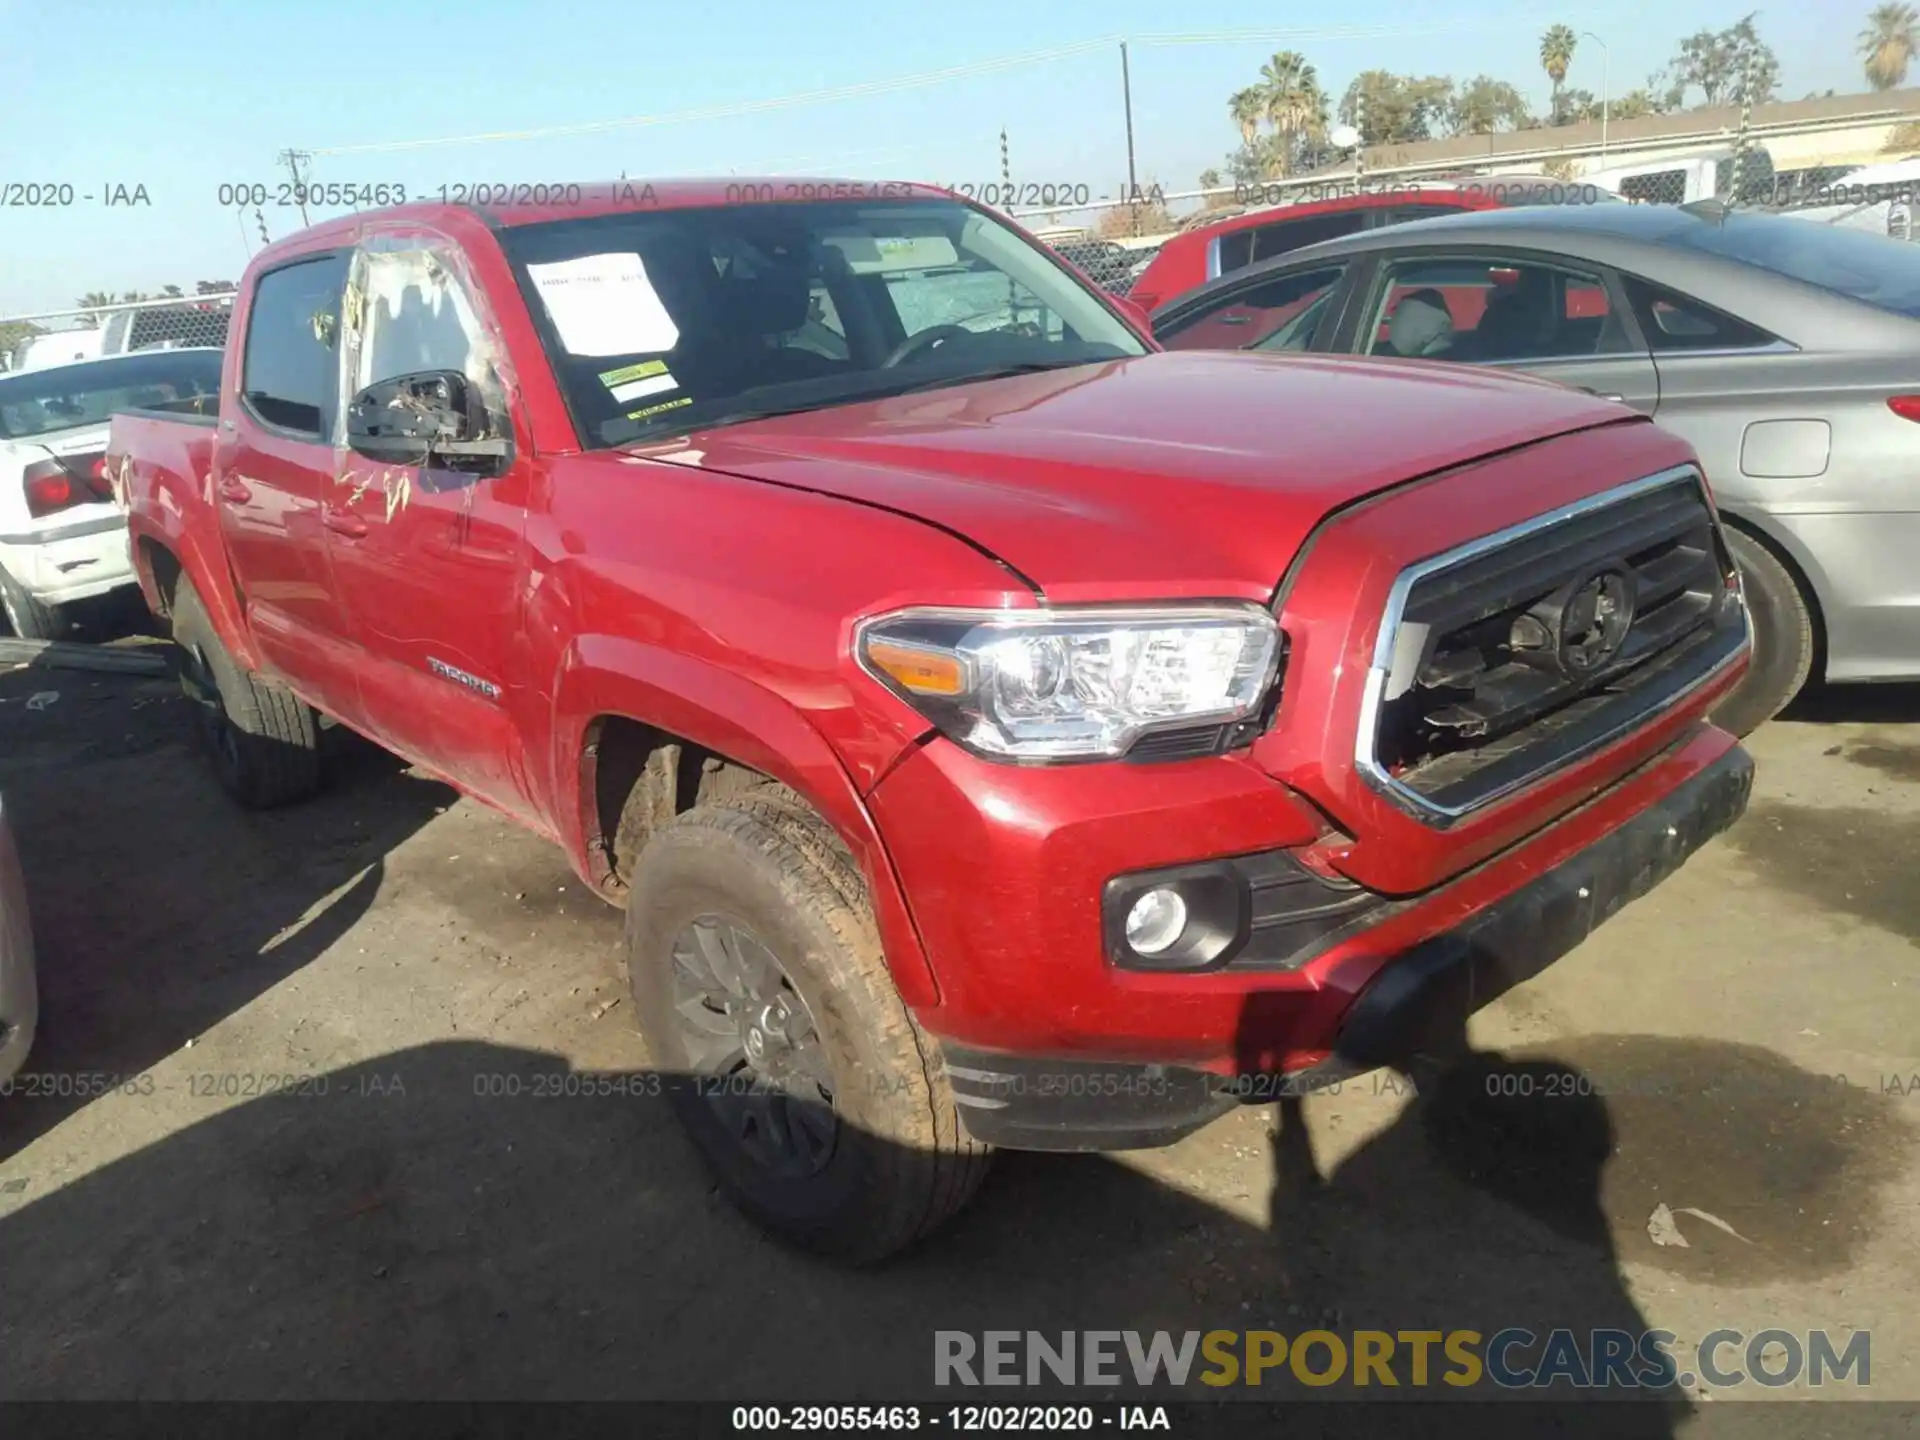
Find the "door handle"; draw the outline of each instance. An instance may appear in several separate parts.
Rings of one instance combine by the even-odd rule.
[[[222,479],[218,486],[219,492],[223,499],[242,504],[249,502],[251,498],[250,489],[242,482],[232,479]]]
[[[367,534],[369,527],[366,521],[345,512],[330,510],[324,513],[323,522],[327,528],[347,538],[361,538]]]

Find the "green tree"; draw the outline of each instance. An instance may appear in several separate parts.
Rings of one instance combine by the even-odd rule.
[[[1774,52],[1757,36],[1755,11],[1721,32],[1699,31],[1683,40],[1667,73],[1671,84],[1667,96],[1673,108],[1683,107],[1689,90],[1699,89],[1707,106],[1742,103],[1751,81],[1751,102],[1758,105],[1772,99],[1778,88],[1779,64]]]
[[[1602,101],[1591,92],[1581,88],[1566,88],[1561,91],[1559,101],[1560,123],[1573,124],[1599,120],[1602,115]]]
[[[81,326],[97,326],[103,322],[97,308],[111,306],[114,302],[113,296],[107,292],[93,291],[79,297],[74,304],[88,312],[75,318]]]
[[[1531,117],[1530,109],[1517,87],[1482,73],[1456,87],[1446,114],[1447,128],[1454,134],[1487,134],[1522,128]]]
[[[1230,116],[1241,134],[1243,146],[1251,146],[1257,137],[1266,112],[1266,103],[1264,95],[1259,86],[1250,86],[1237,91],[1229,98],[1228,105]]]
[[[1889,90],[1905,84],[1910,62],[1920,43],[1920,13],[1910,3],[1887,3],[1877,7],[1868,15],[1868,26],[1858,35],[1858,50],[1863,60],[1867,79],[1875,91]]]
[[[1327,122],[1328,99],[1320,85],[1315,68],[1299,52],[1287,51],[1274,54],[1261,71],[1262,118],[1271,125],[1279,142],[1274,157],[1280,177],[1293,173],[1301,150],[1324,135]]]
[[[1410,77],[1376,69],[1362,72],[1351,82],[1340,103],[1337,115],[1342,122],[1353,125],[1361,134],[1363,145],[1410,143],[1432,139],[1436,130],[1444,127],[1452,108],[1454,83],[1443,77]]]
[[[1572,30],[1564,24],[1556,24],[1548,29],[1541,37],[1539,48],[1540,63],[1552,82],[1553,92],[1551,123],[1558,125],[1564,122],[1562,107],[1562,85],[1573,58],[1577,44],[1577,38]]]
[[[160,293],[161,298],[181,298],[185,295],[181,286],[174,284],[170,284],[163,287]]]
[[[1641,87],[1611,100],[1609,113],[1612,120],[1631,120],[1666,112],[1667,107],[1663,98],[1648,87]]]

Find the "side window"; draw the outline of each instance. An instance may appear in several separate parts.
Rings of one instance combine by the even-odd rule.
[[[1649,346],[1655,353],[1761,347],[1774,343],[1773,336],[1699,302],[1631,276],[1624,276],[1621,281]]]
[[[260,276],[249,312],[241,388],[247,405],[263,422],[316,439],[323,438],[331,421],[336,386],[340,303],[350,257],[343,254],[298,263]]]
[[[1253,231],[1253,262],[1265,261],[1306,246],[1356,233],[1366,226],[1368,211],[1355,209],[1347,212],[1303,218],[1260,227]]]
[[[1242,229],[1219,236],[1217,240],[1220,275],[1244,268],[1251,264],[1254,230]]]
[[[1180,318],[1165,328],[1156,327],[1156,339],[1168,349],[1223,349],[1306,350],[1329,300],[1345,274],[1345,267],[1336,265],[1282,276],[1220,296],[1208,306]]]
[[[1480,363],[1570,359],[1627,352],[1631,349],[1623,322],[1611,311],[1606,287],[1599,276],[1530,259],[1459,258],[1405,260],[1387,263],[1374,315],[1369,354]]]

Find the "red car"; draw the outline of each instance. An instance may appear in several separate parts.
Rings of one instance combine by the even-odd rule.
[[[1451,1046],[1472,1009],[1555,959],[1742,813],[1753,769],[1742,748],[1703,718],[1747,664],[1746,615],[1708,488],[1687,445],[1626,409],[1544,382],[1387,362],[1158,351],[1129,309],[990,211],[922,186],[780,181],[596,187],[540,207],[412,206],[333,219],[257,254],[240,289],[216,420],[130,411],[114,418],[109,456],[147,602],[170,622],[218,777],[246,805],[287,804],[321,784],[317,715],[325,712],[559,844],[590,888],[624,910],[633,1010],[672,1105],[733,1198],[776,1233],[858,1261],[889,1255],[953,1214],[977,1187],[991,1146],[1090,1150],[1167,1144],[1235,1106]]]
[[[1368,229],[1462,211],[1508,206],[1619,203],[1618,197],[1591,184],[1569,183],[1536,176],[1486,176],[1451,181],[1383,182],[1373,189],[1367,181],[1328,181],[1329,196],[1317,187],[1249,187],[1258,197],[1278,202],[1176,235],[1167,240],[1127,294],[1148,311],[1217,277],[1302,247]]]

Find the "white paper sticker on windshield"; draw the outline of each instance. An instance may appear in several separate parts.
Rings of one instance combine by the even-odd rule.
[[[565,348],[573,355],[594,357],[671,351],[680,334],[647,276],[644,263],[636,252],[598,254],[550,264],[531,264],[527,268]]]
[[[613,387],[610,393],[615,401],[622,404],[650,395],[669,392],[678,388],[678,381],[669,373],[662,373]]]

